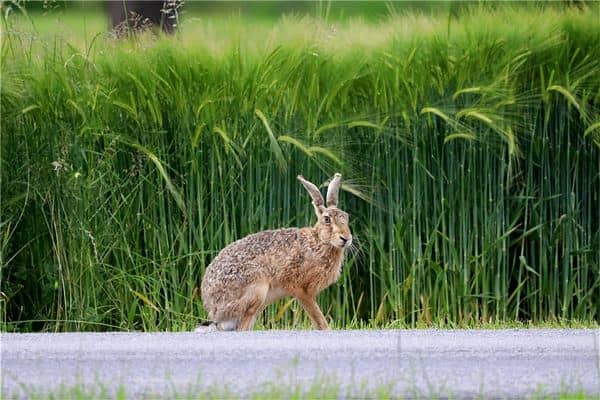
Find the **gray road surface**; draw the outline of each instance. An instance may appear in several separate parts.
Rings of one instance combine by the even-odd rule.
[[[426,398],[434,396],[504,398],[582,392],[594,397],[600,393],[600,330],[410,330],[356,331],[279,331],[188,333],[75,333],[53,334],[4,334],[0,336],[3,398],[24,398],[49,391],[59,393],[66,388],[100,388],[97,393],[114,395],[121,387],[130,399],[153,395],[164,397],[189,396],[200,393],[211,393],[216,396],[227,394],[234,397],[277,389],[306,390],[317,387],[336,388],[339,397],[360,397],[384,388],[398,395],[414,398]]]

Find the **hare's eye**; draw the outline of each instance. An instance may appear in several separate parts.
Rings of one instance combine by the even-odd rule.
[[[329,224],[331,221],[329,216],[324,216],[324,223]]]

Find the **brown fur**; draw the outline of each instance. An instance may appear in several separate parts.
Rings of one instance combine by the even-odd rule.
[[[293,296],[304,306],[316,329],[327,329],[328,325],[316,301],[317,294],[332,284],[339,278],[344,257],[344,249],[351,245],[352,238],[348,223],[348,215],[337,208],[337,196],[341,175],[336,174],[330,185],[327,198],[328,207],[324,207],[324,202],[317,188],[301,177],[297,178],[303,183],[313,198],[313,204],[319,221],[314,227],[292,228],[265,231],[250,235],[230,244],[221,251],[208,267],[203,278],[201,289],[202,299],[209,316],[219,330],[237,329],[242,330],[252,329],[257,314],[271,302],[285,296]]]

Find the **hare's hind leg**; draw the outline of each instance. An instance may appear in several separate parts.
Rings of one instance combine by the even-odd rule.
[[[269,288],[269,284],[265,282],[261,282],[247,288],[245,293],[242,297],[239,302],[242,315],[238,326],[238,330],[252,330],[255,322],[257,313],[261,310],[265,304]]]

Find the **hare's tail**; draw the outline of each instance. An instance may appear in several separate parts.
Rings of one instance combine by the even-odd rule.
[[[217,330],[217,324],[211,321],[205,321],[201,323],[200,323],[194,330],[193,332],[198,333],[204,333],[213,332]]]
[[[194,330],[195,333],[204,333],[218,331],[232,331],[237,329],[238,325],[238,320],[229,320],[227,321],[216,322],[210,321],[205,321],[199,324]]]
[[[210,320],[206,320],[201,322],[200,322],[193,331],[193,332],[198,333],[202,333],[216,330],[216,323]]]

